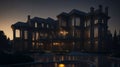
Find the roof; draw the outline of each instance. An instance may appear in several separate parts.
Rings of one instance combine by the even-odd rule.
[[[57,16],[57,17],[62,16],[69,16],[69,14],[65,12],[63,12],[58,15]]]
[[[88,14],[84,12],[76,9],[74,9],[70,12],[69,13],[70,15],[75,14],[82,15],[86,15]]]
[[[49,17],[45,20],[48,22],[55,22],[55,20]]]
[[[30,21],[33,22],[45,22],[45,19],[37,17],[32,18]]]
[[[24,27],[28,26],[28,24],[24,22],[18,22],[16,23],[11,26],[20,27]]]

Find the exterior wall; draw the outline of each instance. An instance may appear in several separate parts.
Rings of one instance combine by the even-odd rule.
[[[104,50],[107,48],[103,46],[106,46],[107,42],[107,35],[108,30],[107,29],[108,15],[106,15],[107,9],[105,13],[103,12],[99,12],[97,15],[96,12],[95,13],[94,8],[91,8],[89,13],[85,15],[79,14],[74,13],[69,15],[60,15],[56,18],[58,18],[58,21],[56,22],[50,22],[48,23],[45,18],[45,21],[41,21],[30,19],[30,17],[28,17],[28,20],[26,24],[29,26],[27,27],[23,27],[25,26],[18,27],[12,26],[13,31],[14,45],[15,43],[14,47],[19,50],[38,50],[36,51],[43,50],[65,50],[82,51],[99,51]],[[20,37],[18,38],[16,38],[16,34],[15,30],[17,29],[20,30]],[[99,7],[99,11],[101,11],[101,7]],[[19,44],[17,43],[20,42]]]

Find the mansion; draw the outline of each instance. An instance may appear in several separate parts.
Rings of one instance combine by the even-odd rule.
[[[89,12],[88,13],[84,12],[74,9],[68,13],[64,12],[63,12],[58,15],[57,16],[57,20],[55,20],[51,18],[45,18],[35,17],[31,18],[29,14],[26,22],[18,22],[12,25],[11,27],[13,31],[13,43],[14,43],[13,47],[15,50],[22,51],[33,51],[35,50],[40,51],[49,50],[53,51],[60,50],[79,51],[105,51],[109,50],[108,46],[109,46],[111,41],[111,37],[112,37],[110,32],[108,29],[108,21],[110,18],[108,15],[108,7],[105,7],[105,10],[100,4],[98,9],[93,9],[95,8],[91,7]]]

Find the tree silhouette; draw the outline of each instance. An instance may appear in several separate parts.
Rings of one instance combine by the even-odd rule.
[[[10,46],[10,39],[8,38],[7,40],[7,38],[3,31],[0,31],[0,50],[8,50],[8,49]]]

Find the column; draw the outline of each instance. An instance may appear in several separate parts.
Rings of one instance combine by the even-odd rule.
[[[15,40],[16,36],[16,29],[13,29],[13,40]]]
[[[91,10],[90,21],[90,46],[91,44],[90,50],[94,51],[94,8],[92,7],[89,9]]]
[[[16,33],[16,29],[13,28],[13,46],[12,46],[15,51],[15,43]]]
[[[98,51],[99,53],[102,49],[102,28],[101,24],[102,20],[101,17],[99,17],[98,22]]]

